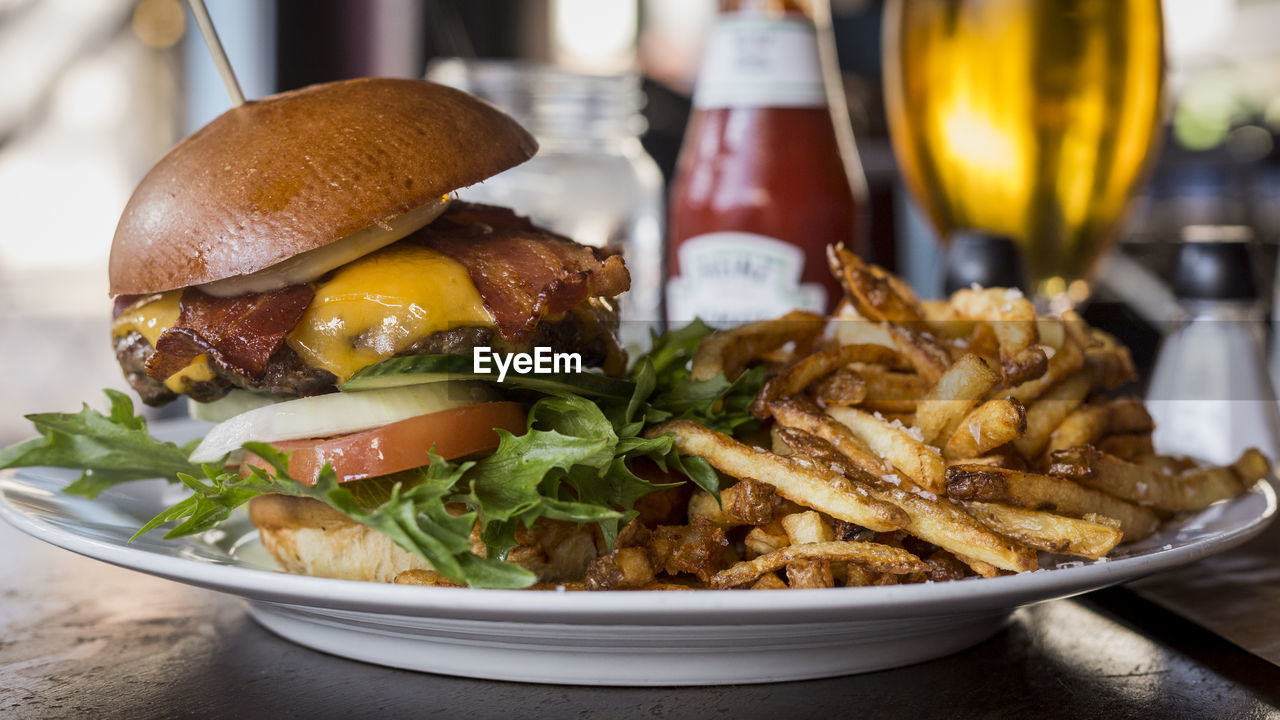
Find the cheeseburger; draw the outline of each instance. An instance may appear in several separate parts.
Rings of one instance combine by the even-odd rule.
[[[109,264],[110,288],[116,300],[112,342],[126,379],[148,405],[160,405],[186,395],[196,416],[220,422],[190,457],[193,462],[262,465],[261,459],[240,449],[246,441],[267,442],[290,453],[289,474],[307,484],[328,464],[342,482],[387,476],[426,464],[428,448],[444,459],[476,456],[498,447],[498,428],[519,435],[526,428],[526,408],[482,382],[399,382],[393,387],[363,392],[339,392],[362,371],[395,358],[465,355],[480,347],[510,354],[538,347],[579,355],[582,365],[617,375],[625,363],[615,337],[617,319],[610,300],[630,286],[623,260],[536,227],[507,209],[460,202],[449,195],[531,158],[537,142],[510,118],[479,99],[445,86],[412,80],[362,79],[314,86],[261,99],[232,109],[178,145],[148,173],[129,200],[114,237]],[[405,570],[430,567],[377,532],[315,499],[263,494],[249,508],[265,545],[288,571],[386,581]],[[558,527],[525,542],[544,546],[536,570],[543,580],[577,572],[597,551],[589,533]]]

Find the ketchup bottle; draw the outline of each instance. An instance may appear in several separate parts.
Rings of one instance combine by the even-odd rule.
[[[698,317],[717,327],[780,316],[795,308],[824,313],[842,296],[840,286],[828,269],[825,247],[842,241],[856,252],[864,251],[858,230],[865,184],[853,145],[842,92],[824,83],[824,66],[836,72],[829,33],[824,39],[797,0],[721,0],[720,11],[711,29],[693,98],[694,108],[677,163],[669,205],[666,300],[667,323],[676,327]],[[838,103],[835,121],[829,99]]]

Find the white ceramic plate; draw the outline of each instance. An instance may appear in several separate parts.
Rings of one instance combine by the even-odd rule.
[[[297,643],[340,656],[402,668],[471,677],[549,683],[604,685],[685,685],[751,683],[828,677],[900,666],[956,652],[995,634],[1016,607],[1081,593],[1179,567],[1239,544],[1260,533],[1276,514],[1276,491],[1263,481],[1246,494],[1170,524],[1148,540],[1119,548],[1108,562],[1082,562],[1056,557],[1045,558],[1052,569],[999,578],[898,586],[796,591],[562,593],[413,587],[296,576],[276,572],[246,517],[239,516],[207,536],[165,542],[156,532],[129,545],[128,537],[147,519],[179,497],[160,480],[121,486],[91,501],[58,492],[75,475],[65,471],[35,469],[0,473],[0,517],[38,539],[112,564],[248,598],[252,615],[267,628]]]

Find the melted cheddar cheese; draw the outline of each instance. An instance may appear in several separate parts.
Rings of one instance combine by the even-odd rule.
[[[437,332],[463,326],[493,327],[494,322],[464,266],[439,252],[411,244],[395,244],[364,256],[336,270],[329,279],[317,284],[314,299],[286,339],[305,364],[332,372],[341,384],[361,368],[398,354],[418,340]],[[113,338],[137,330],[154,348],[161,333],[176,322],[179,316],[181,289],[155,296],[124,311],[113,324]],[[184,392],[184,383],[208,380],[214,376],[206,355],[200,355],[186,368],[164,381],[173,392]]]
[[[161,294],[146,302],[134,305],[117,317],[112,326],[112,338],[123,336],[132,331],[140,333],[154,348],[160,335],[177,321],[180,310],[180,289]],[[207,355],[200,354],[187,367],[163,381],[165,386],[175,393],[184,393],[186,383],[207,381],[215,376],[208,362]]]
[[[396,244],[365,256],[338,269],[329,280],[318,285],[314,299],[286,340],[306,364],[332,372],[341,384],[359,369],[400,353],[419,339],[440,331],[467,326],[493,327],[493,320],[464,266],[439,252],[411,244]]]

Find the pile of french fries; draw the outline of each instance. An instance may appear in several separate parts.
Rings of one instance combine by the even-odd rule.
[[[700,490],[688,498],[686,524],[648,529],[635,522],[620,534],[615,551],[596,559],[583,585],[593,589],[692,587],[771,589],[877,585],[983,577],[1037,570],[1041,552],[1099,560],[1120,544],[1147,537],[1176,512],[1195,511],[1244,492],[1271,471],[1268,460],[1254,449],[1228,467],[1206,467],[1185,458],[1153,453],[1152,420],[1139,399],[1106,394],[1135,376],[1128,349],[1068,311],[1059,317],[1039,317],[1018,290],[973,287],[942,301],[921,301],[902,281],[839,247],[830,249],[831,268],[843,281],[847,296],[832,319],[801,312],[713,334],[699,348],[691,366],[694,378],[735,377],[753,365],[765,365],[771,375],[751,410],[763,427],[754,437],[735,438],[685,420],[652,427],[650,435],[672,435],[680,454],[702,457],[722,475],[721,501]]]

